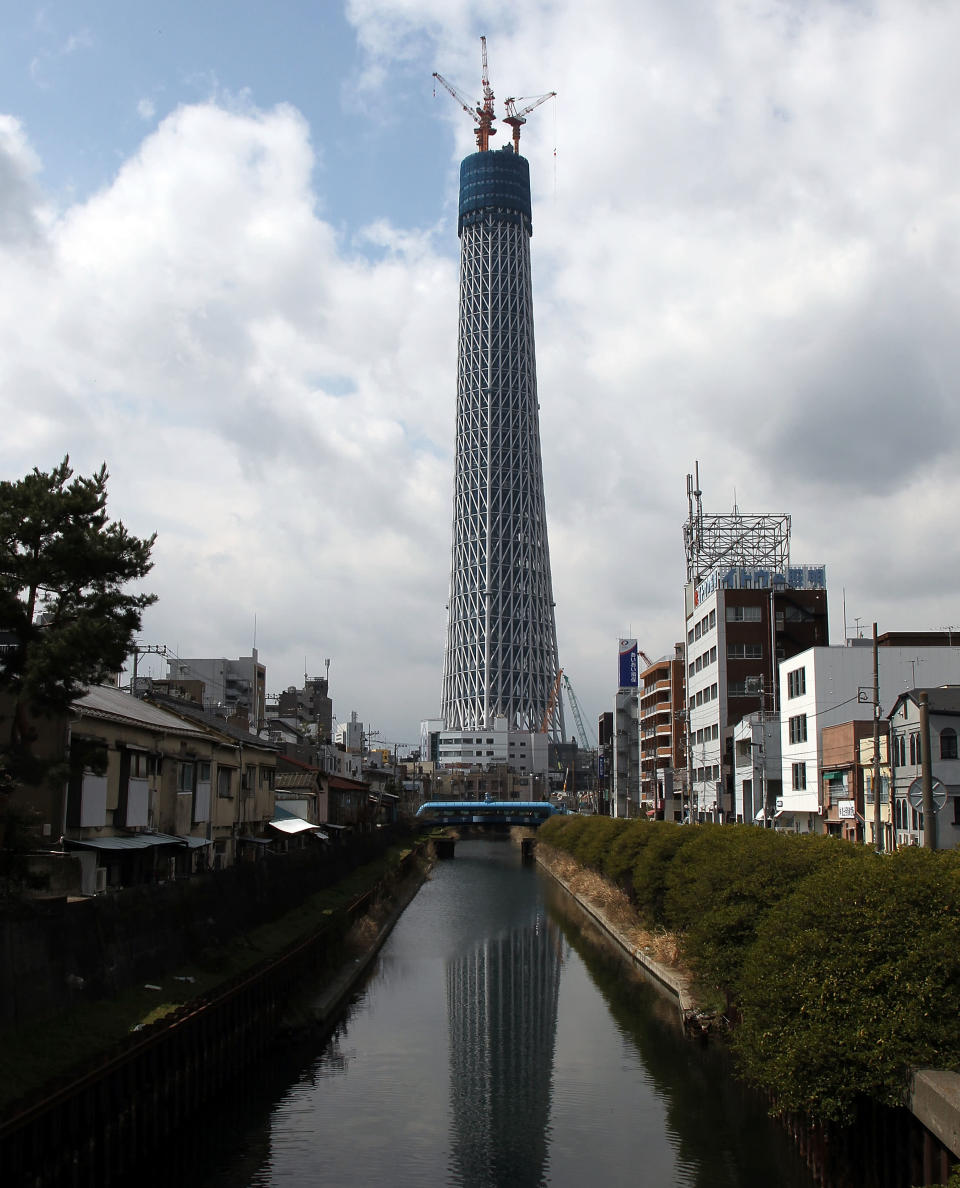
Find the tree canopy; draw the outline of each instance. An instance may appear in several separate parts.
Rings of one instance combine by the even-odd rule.
[[[14,751],[27,746],[26,712],[51,714],[64,710],[84,687],[104,681],[123,667],[144,609],[156,600],[153,594],[124,592],[125,584],[143,578],[152,567],[150,556],[156,535],[143,539],[131,535],[120,521],[110,521],[106,513],[108,475],[105,463],[93,476],[74,476],[67,457],[48,473],[35,469],[21,480],[0,482],[0,634],[0,694],[6,694],[12,707],[10,732],[3,742]]]

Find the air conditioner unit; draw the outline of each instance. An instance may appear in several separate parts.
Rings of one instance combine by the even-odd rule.
[[[107,867],[97,867],[95,870],[95,893],[102,893],[106,891],[107,885]]]

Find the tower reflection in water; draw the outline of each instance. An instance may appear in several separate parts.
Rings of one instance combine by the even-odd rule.
[[[552,1075],[563,940],[556,926],[539,913],[528,926],[513,929],[483,943],[470,955],[447,962],[446,991],[450,1046],[453,1140],[450,1170],[453,1182],[462,1185],[537,1185],[545,1182]]]

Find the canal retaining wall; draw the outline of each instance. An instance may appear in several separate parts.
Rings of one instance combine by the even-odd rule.
[[[386,880],[355,900],[327,926],[128,1038],[81,1069],[15,1108],[0,1125],[0,1162],[5,1187],[51,1188],[60,1184],[100,1186],[126,1182],[133,1167],[186,1122],[194,1120],[203,1103],[221,1091],[274,1043],[294,990],[309,980],[321,980],[321,990],[310,998],[312,1024],[330,1030],[401,913],[420,886],[429,866],[429,855],[415,849]],[[343,938],[346,927],[359,924],[357,945],[344,949]]]
[[[535,852],[537,863],[575,899],[583,910],[594,919],[635,967],[639,969],[650,982],[676,1005],[681,1023],[687,1028],[703,1029],[703,1017],[691,988],[691,979],[687,972],[658,959],[652,950],[652,937],[637,926],[628,929],[597,897],[587,894],[579,879],[582,872],[573,861],[552,848],[538,843]],[[592,877],[593,885],[598,880]]]

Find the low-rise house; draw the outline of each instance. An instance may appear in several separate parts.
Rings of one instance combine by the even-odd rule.
[[[890,792],[890,771],[888,763],[888,722],[881,721],[879,740],[880,776],[880,834],[883,851],[889,852],[893,847],[892,814]],[[875,804],[873,788],[873,738],[871,734],[859,742],[859,761],[862,773],[861,778],[864,794],[864,838],[869,845],[876,845],[875,822]]]
[[[872,721],[852,720],[824,727],[822,731],[821,744],[823,772],[821,793],[825,833],[854,842],[863,842],[865,837],[864,770],[861,753],[861,745],[869,736],[871,764],[872,760]]]
[[[960,758],[958,754],[958,735],[960,731],[960,685],[948,685],[924,690],[912,689],[901,694],[894,703],[889,716],[892,780],[894,795],[893,812],[898,845],[923,845],[925,841],[925,823],[919,796],[922,778],[922,757],[919,692],[926,691],[928,702],[932,778],[943,785],[944,804],[936,814],[936,849],[947,849],[960,845]]]
[[[202,763],[198,765],[187,752],[177,761],[178,796],[189,797],[195,788],[209,784],[211,804],[212,863],[215,869],[240,860],[259,860],[274,839],[267,828],[274,815],[274,787],[278,748],[241,727],[216,715],[189,701],[156,697],[149,702],[202,729],[217,740],[215,769],[208,770]]]
[[[368,824],[371,816],[369,803],[370,789],[368,784],[362,781],[324,773],[321,777],[321,789],[319,801],[319,818],[322,823],[340,827],[357,828]]]
[[[98,891],[189,875],[199,870],[230,865],[237,859],[239,838],[256,822],[265,824],[273,815],[273,751],[243,745],[222,722],[214,727],[192,715],[183,698],[170,698],[171,707],[137,698],[111,686],[96,686],[77,698],[65,719],[35,719],[34,754],[47,765],[61,765],[65,778],[19,788],[16,799],[35,816],[42,838],[49,839],[50,853],[36,857],[38,866],[50,871],[57,865],[80,871],[79,877],[56,878],[53,885],[61,893],[93,894]],[[80,863],[57,862],[57,855],[78,854]]]

